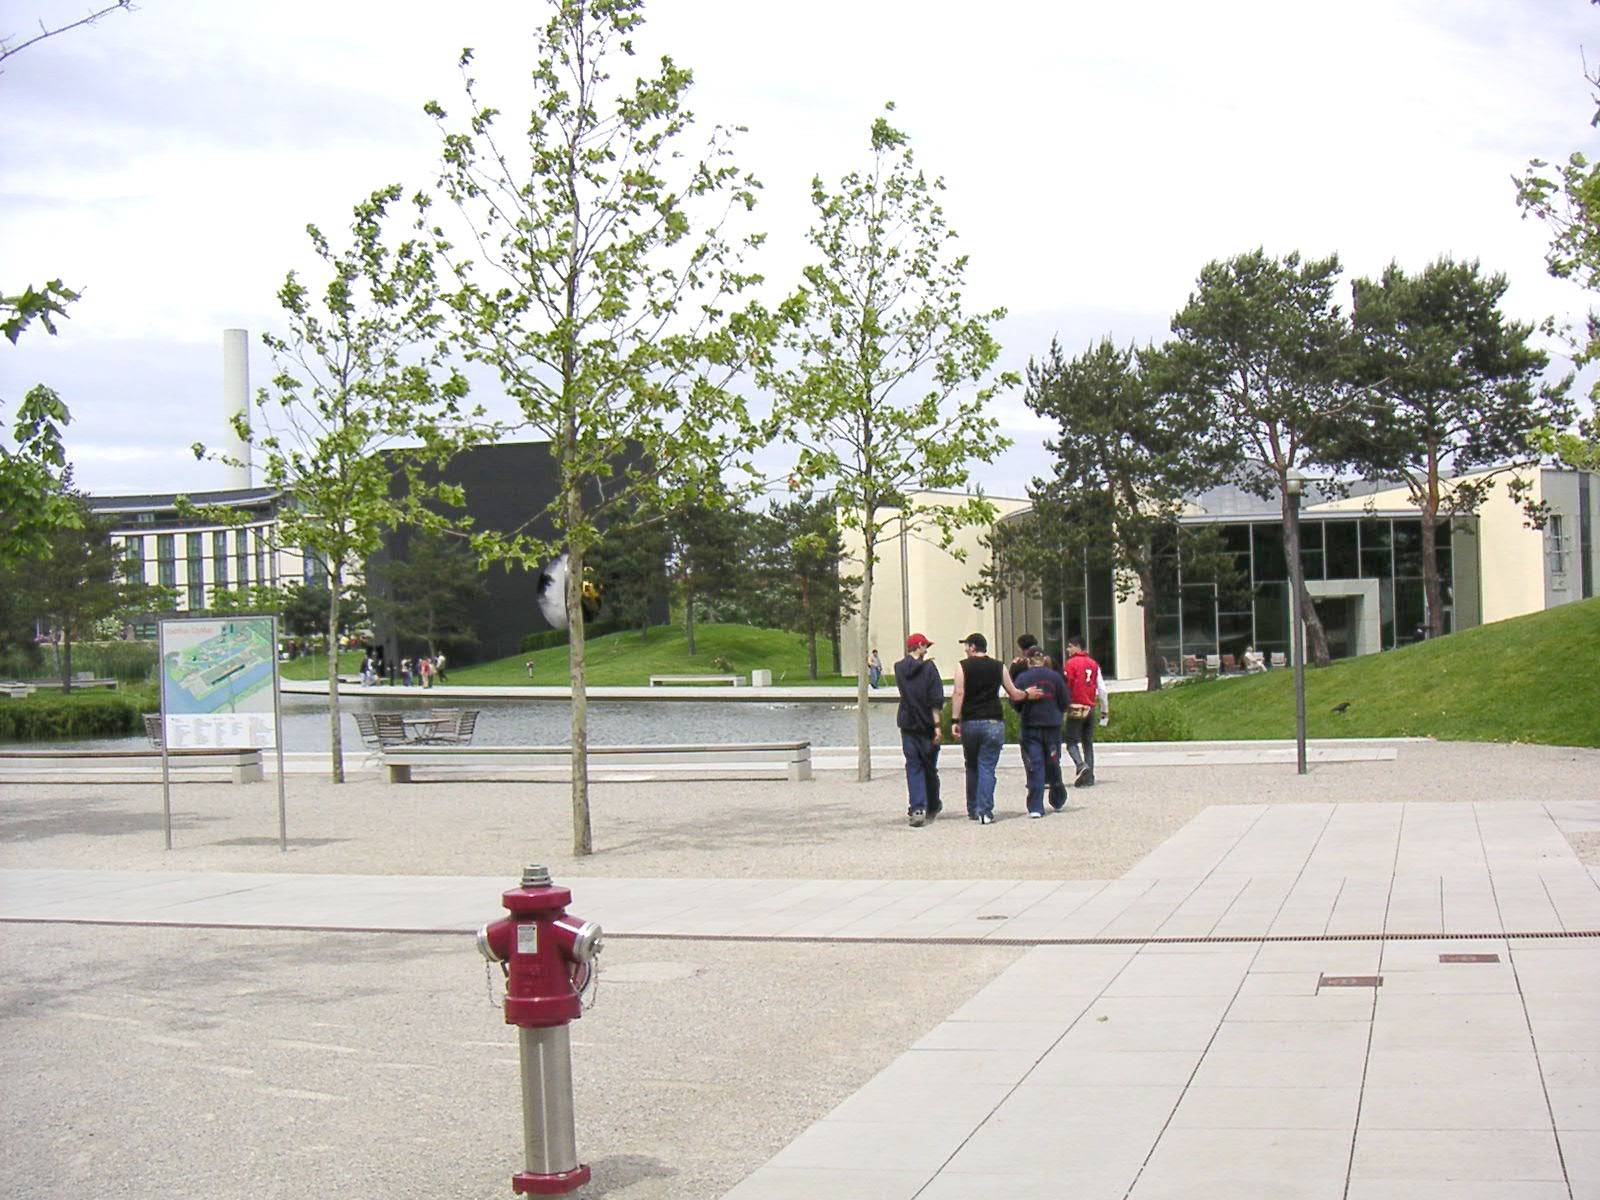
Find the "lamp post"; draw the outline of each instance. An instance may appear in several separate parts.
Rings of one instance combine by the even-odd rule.
[[[1300,557],[1299,516],[1304,484],[1300,476],[1292,475],[1285,480],[1285,490],[1288,497],[1292,527],[1292,547],[1288,555],[1291,594],[1290,599],[1291,621],[1291,650],[1296,700],[1297,771],[1301,775],[1307,775],[1304,623],[1302,610],[1303,566]]]
[[[907,516],[905,502],[902,500],[900,527],[900,571],[902,626],[902,646],[909,639],[911,631],[909,584],[909,560],[907,538]]]

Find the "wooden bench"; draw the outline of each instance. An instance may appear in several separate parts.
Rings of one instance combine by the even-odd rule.
[[[780,743],[590,746],[587,752],[589,769],[611,769],[644,766],[676,772],[713,768],[730,771],[779,772],[791,780],[804,781],[812,778],[810,741]],[[411,783],[413,767],[455,767],[489,770],[571,771],[571,755],[569,746],[488,746],[411,745],[382,748],[381,755],[391,783]]]
[[[720,675],[698,674],[670,674],[649,676],[649,686],[666,685],[691,685],[709,683],[721,685],[742,686],[745,681],[743,676],[734,674]]]
[[[20,773],[41,774],[40,768],[58,769],[76,767],[97,770],[119,768],[152,768],[159,773],[162,751],[155,749],[93,750],[55,749],[0,750],[0,774]],[[167,751],[172,769],[215,767],[228,769],[233,783],[261,782],[264,778],[262,751],[257,748],[226,749],[222,748],[187,748]]]

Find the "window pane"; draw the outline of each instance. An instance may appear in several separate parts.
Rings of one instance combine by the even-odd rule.
[[[1194,654],[1216,653],[1215,588],[1209,584],[1193,584],[1183,587],[1183,648],[1185,653]]]
[[[1270,650],[1287,651],[1288,645],[1287,584],[1279,582],[1259,585],[1255,605],[1256,648],[1265,652]]]
[[[1324,528],[1325,559],[1327,578],[1334,579],[1356,578],[1361,574],[1358,547],[1357,521],[1340,520],[1327,523]]]
[[[1418,578],[1422,575],[1421,532],[1420,521],[1400,519],[1393,522],[1394,540],[1394,573],[1397,578]]]
[[[1361,573],[1363,577],[1389,578],[1393,575],[1390,524],[1387,520],[1362,520],[1359,525],[1360,535]]]
[[[1253,536],[1256,578],[1257,582],[1283,581],[1287,576],[1287,567],[1281,526],[1269,524],[1258,524],[1253,527]]]

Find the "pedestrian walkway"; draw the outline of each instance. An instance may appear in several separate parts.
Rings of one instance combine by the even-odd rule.
[[[1245,805],[1210,808],[1117,881],[988,880],[575,879],[574,910],[614,936],[1026,943],[1033,948],[863,1087],[727,1194],[727,1200],[853,1197],[887,1200],[1262,1198],[1572,1200],[1600,1195],[1600,873],[1577,860],[1565,835],[1600,829],[1600,801]],[[465,933],[499,914],[492,900],[515,880],[447,877],[8,870],[0,873],[0,919]]]

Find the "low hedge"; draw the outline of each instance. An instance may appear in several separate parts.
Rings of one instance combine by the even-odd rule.
[[[68,694],[37,692],[29,697],[0,699],[0,741],[34,741],[119,736],[143,732],[142,713],[155,710],[156,701],[149,688],[126,692],[96,690]]]
[[[1095,727],[1096,743],[1125,742],[1163,742],[1192,740],[1193,732],[1188,716],[1174,704],[1157,701],[1136,707],[1126,706],[1120,712],[1115,702],[1111,705],[1112,719],[1107,725]],[[1008,703],[1002,703],[1006,744],[1016,744],[1020,739],[1020,721],[1018,712]],[[950,742],[951,704],[947,699],[941,717],[941,726],[946,742]]]

